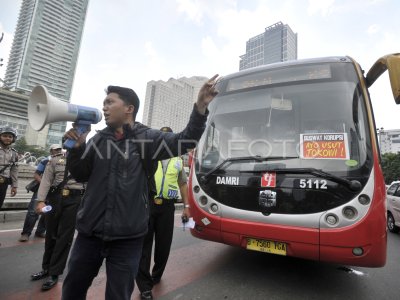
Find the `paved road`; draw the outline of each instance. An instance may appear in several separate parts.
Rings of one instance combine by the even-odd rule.
[[[325,299],[374,299],[398,299],[400,292],[399,284],[400,266],[400,235],[389,233],[388,246],[388,259],[386,267],[376,269],[354,268],[272,255],[249,251],[220,244],[199,240],[192,237],[188,231],[184,231],[179,226],[179,212],[177,210],[175,234],[169,262],[163,280],[154,288],[154,294],[159,300],[213,299]],[[62,281],[53,289],[47,292],[40,292],[41,282],[33,282],[29,280],[30,274],[40,270],[44,244],[42,239],[35,238],[26,243],[17,242],[22,224],[22,219],[15,216],[15,220],[0,224],[0,299],[5,300],[40,299],[60,299]],[[103,266],[89,291],[88,299],[104,299],[105,275]],[[136,288],[132,299],[139,299]]]

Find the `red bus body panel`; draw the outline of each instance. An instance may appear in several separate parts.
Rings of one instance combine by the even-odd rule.
[[[198,238],[246,248],[248,237],[287,243],[287,255],[300,258],[355,266],[372,267],[381,267],[385,265],[386,259],[386,241],[387,237],[385,207],[385,185],[380,172],[381,168],[377,162],[379,158],[375,158],[375,189],[370,210],[366,216],[360,221],[351,226],[340,228],[321,229],[317,228],[308,228],[252,222],[243,220],[229,219],[210,214],[201,209],[195,201],[192,192],[188,193],[191,207],[191,214],[196,224],[195,228],[191,230],[192,235]],[[361,246],[364,252],[359,256],[353,255],[353,249]],[[189,191],[192,191],[192,181],[189,179]],[[190,177],[194,175],[191,171]]]
[[[369,212],[363,219],[352,226],[336,229],[321,229],[320,234],[320,244],[321,261],[327,261],[337,263],[361,266],[370,267],[380,267],[384,266],[386,262],[387,242],[386,215],[386,190],[378,157],[375,152],[374,162],[375,178],[374,193],[371,206]],[[353,255],[352,250],[355,247],[362,247],[364,251],[363,255],[359,256]]]

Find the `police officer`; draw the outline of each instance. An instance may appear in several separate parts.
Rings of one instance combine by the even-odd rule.
[[[39,216],[36,212],[36,208],[37,190],[33,194],[31,200],[29,204],[25,219],[21,236],[19,239],[20,242],[24,242],[28,241],[37,220],[38,220]],[[50,156],[45,158],[41,160],[36,169],[34,174],[34,178],[39,185],[47,163],[51,160],[52,156],[59,156],[59,149],[60,145],[54,143],[50,148]],[[44,238],[46,229],[45,219],[45,215],[41,215],[36,229],[35,236],[37,237]]]
[[[32,280],[38,280],[50,276],[42,285],[42,290],[48,290],[55,286],[58,281],[58,277],[63,273],[72,243],[75,230],[75,224],[77,211],[84,191],[84,185],[75,181],[68,173],[66,166],[66,159],[62,152],[62,145],[51,145],[50,148],[56,151],[47,165],[38,190],[36,213],[43,213],[42,209],[46,206],[45,199],[50,207],[51,205],[51,210],[46,213],[47,228],[45,240],[45,250],[42,262],[42,270],[30,276]]]
[[[0,129],[0,208],[1,208],[5,199],[8,185],[11,185],[11,196],[13,197],[17,194],[18,180],[18,165],[17,167],[18,156],[16,150],[11,147],[11,144],[15,142],[17,138],[17,134],[16,130],[10,127],[4,127]]]
[[[141,293],[141,299],[153,299],[152,292],[153,285],[160,281],[166,266],[168,259],[173,236],[175,204],[174,202],[178,197],[178,187],[180,191],[184,205],[184,209],[182,213],[182,219],[188,219],[190,215],[189,211],[187,185],[187,178],[183,166],[183,160],[179,157],[174,157],[169,159],[158,162],[158,167],[154,176],[157,193],[154,199],[150,203],[150,215],[148,232],[144,241],[138,274],[136,278],[136,282]],[[155,245],[154,254],[154,265],[150,275],[150,268],[153,240],[153,236]],[[159,130],[166,132],[172,132],[171,127],[163,127]]]

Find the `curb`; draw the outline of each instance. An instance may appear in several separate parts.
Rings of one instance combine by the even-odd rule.
[[[3,223],[15,221],[24,221],[27,211],[25,210],[21,210],[17,211],[0,211],[0,223]]]

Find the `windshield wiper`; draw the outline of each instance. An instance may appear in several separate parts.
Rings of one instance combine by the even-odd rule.
[[[334,182],[339,183],[346,186],[350,189],[354,191],[359,191],[362,187],[361,183],[357,180],[348,180],[318,169],[312,168],[288,168],[284,169],[278,169],[272,170],[270,171],[282,174],[288,173],[295,174],[303,174],[307,173],[316,176],[324,178]]]
[[[297,156],[285,156],[287,157],[275,156],[264,157],[258,156],[247,156],[245,157],[238,157],[228,158],[212,169],[200,178],[200,180],[203,184],[207,182],[208,178],[217,171],[221,169],[227,164],[229,165],[236,162],[249,161],[256,161],[260,162],[274,160],[280,160],[289,159],[300,158]]]

